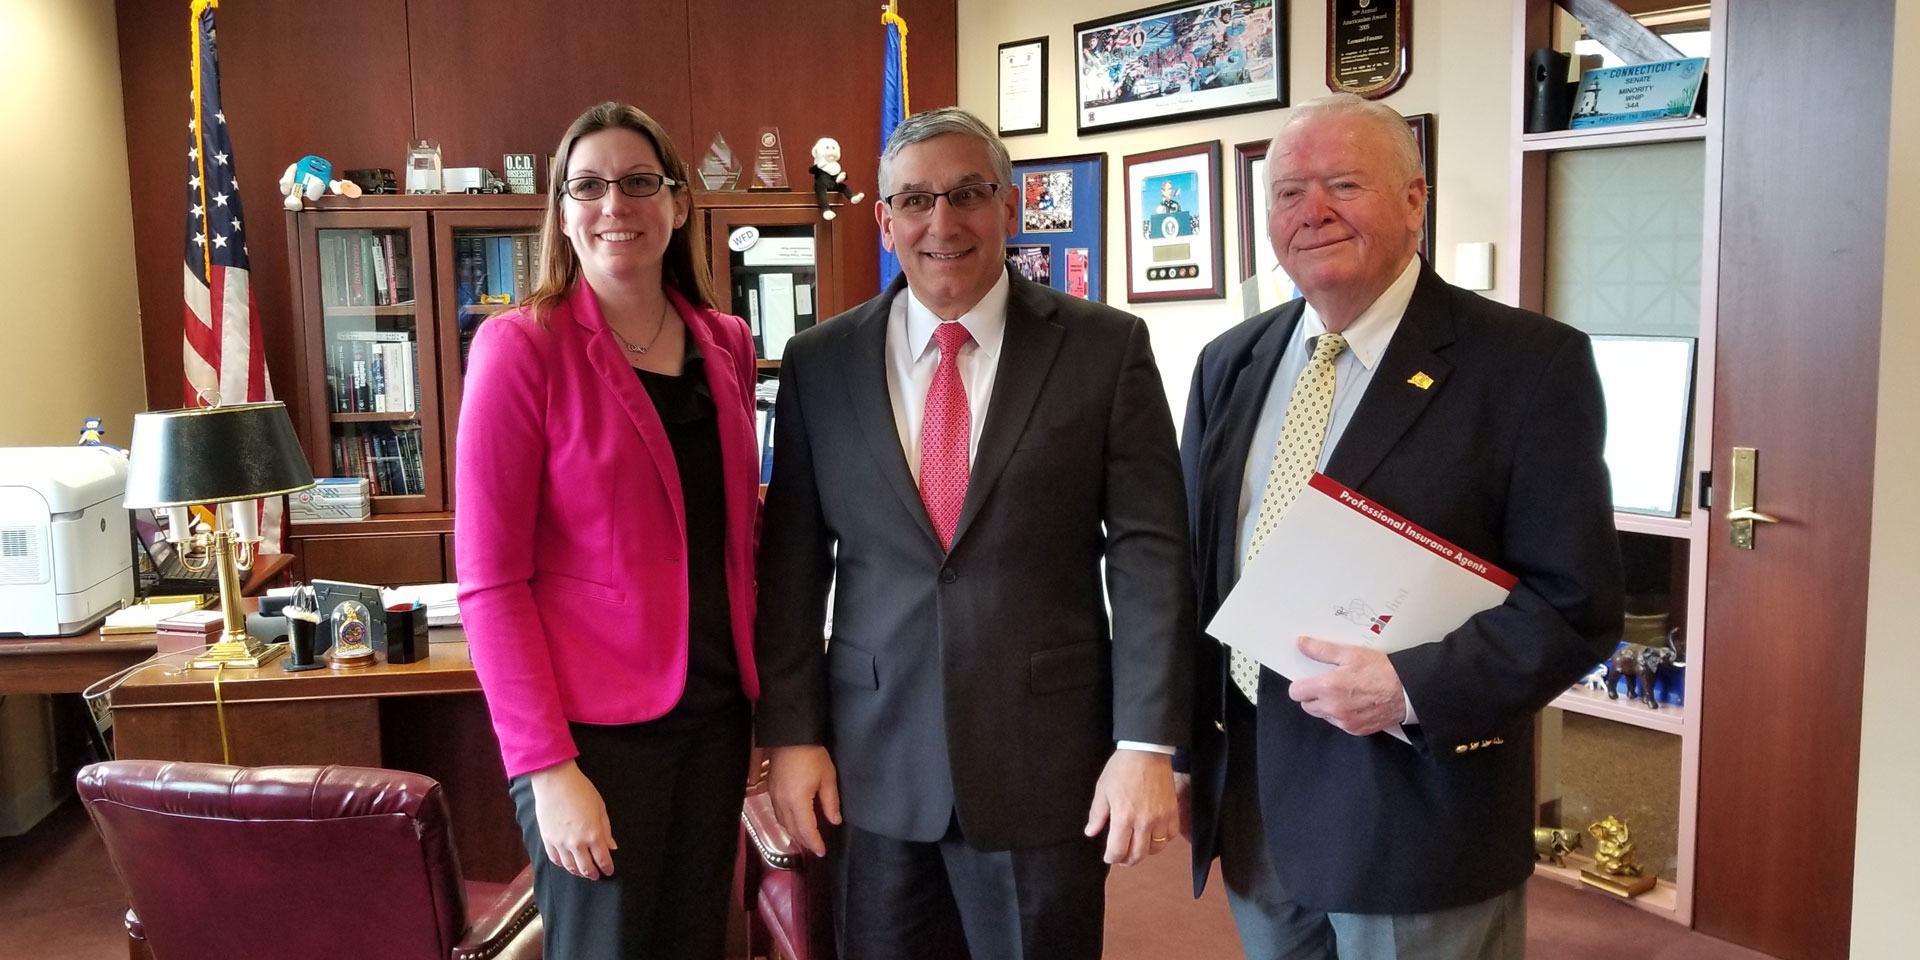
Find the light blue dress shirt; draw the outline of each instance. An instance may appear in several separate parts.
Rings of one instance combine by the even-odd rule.
[[[1323,472],[1404,315],[1419,275],[1420,261],[1416,256],[1386,290],[1343,332],[1348,347],[1336,358],[1336,387],[1326,435],[1322,445],[1317,468]],[[1285,349],[1252,434],[1238,505],[1239,531],[1233,569],[1237,580],[1256,525],[1287,410],[1296,382],[1311,358],[1314,339],[1327,332],[1321,317],[1309,302]]]

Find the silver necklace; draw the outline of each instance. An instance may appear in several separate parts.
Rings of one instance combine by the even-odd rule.
[[[664,328],[666,312],[670,307],[670,300],[658,318],[655,331],[645,344],[637,344],[629,340],[609,323],[608,328],[621,343],[626,351],[632,354],[644,356],[655,344]]]

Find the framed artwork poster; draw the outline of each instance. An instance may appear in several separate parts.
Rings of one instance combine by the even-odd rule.
[[[1123,158],[1126,220],[1127,299],[1134,302],[1222,298],[1225,285],[1222,268],[1219,178],[1221,149],[1218,140],[1130,156]]]
[[[1022,276],[1085,299],[1104,303],[1105,172],[1106,154],[1097,153],[1014,161],[1014,187],[1020,191],[1020,230],[1007,244],[1009,264]]]
[[[1083,134],[1286,106],[1285,0],[1178,0],[1172,3],[1078,24],[1074,27],[1076,79],[1076,128]]]

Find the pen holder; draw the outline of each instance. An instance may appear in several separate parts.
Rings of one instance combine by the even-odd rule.
[[[404,664],[426,659],[429,653],[427,608],[422,604],[416,602],[410,605],[388,607],[385,612],[386,621],[385,640],[387,663]]]
[[[315,645],[319,625],[317,617],[309,611],[287,607],[288,643],[288,656],[283,662],[283,671],[295,672],[318,669],[326,665],[318,661]],[[314,617],[308,620],[303,615]]]

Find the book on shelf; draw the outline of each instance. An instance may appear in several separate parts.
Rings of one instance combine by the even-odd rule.
[[[333,472],[341,477],[366,480],[369,497],[425,494],[424,451],[421,440],[421,425],[413,422],[345,424],[334,438],[333,457]]]
[[[391,304],[387,274],[387,264],[382,241],[369,232],[361,240],[362,252],[370,268],[372,292],[372,300],[375,305],[383,306]]]
[[[513,285],[512,294],[514,304],[523,303],[529,288],[530,238],[526,235],[516,235],[511,238],[513,271]]]
[[[372,307],[410,304],[412,297],[407,235],[405,231],[376,232],[363,229],[329,229],[320,232],[318,255],[321,269],[322,305],[328,307]]]
[[[416,369],[418,353],[413,332],[402,330],[349,330],[334,332],[334,343],[329,345],[327,380],[332,395],[334,412],[351,413],[380,412],[411,412],[419,409]]]

